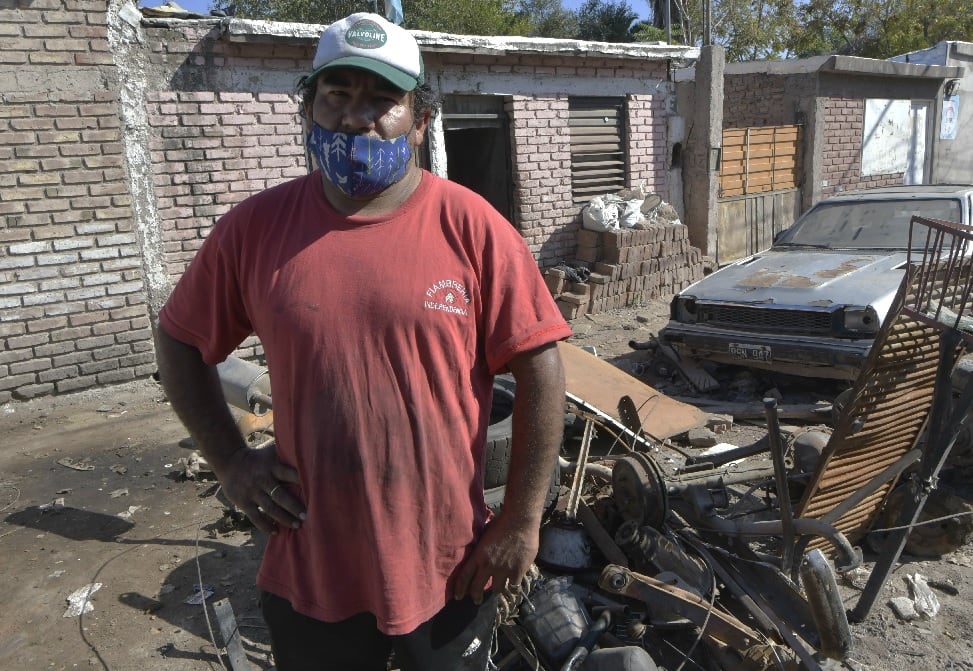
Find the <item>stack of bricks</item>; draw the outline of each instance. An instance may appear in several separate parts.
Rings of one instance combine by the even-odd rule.
[[[590,272],[586,282],[571,281],[564,270],[552,268],[545,271],[545,279],[564,317],[569,320],[584,314],[592,314],[620,308],[643,305],[648,300],[674,295],[703,277],[703,258],[700,249],[690,246],[686,227],[679,223],[651,224],[639,229],[626,229],[610,232],[599,232],[583,229],[579,231],[575,267],[589,268]]]

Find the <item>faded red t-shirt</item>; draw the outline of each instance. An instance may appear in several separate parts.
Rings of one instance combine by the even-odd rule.
[[[300,531],[282,530],[270,539],[257,580],[260,587],[288,599],[298,611],[324,621],[337,621],[367,610],[377,617],[379,628],[389,634],[407,633],[439,611],[450,597],[452,573],[481,533],[488,516],[482,493],[483,452],[494,375],[516,354],[571,335],[522,237],[487,202],[467,189],[425,172],[417,191],[394,213],[380,217],[345,217],[334,210],[324,196],[318,171],[250,198],[220,219],[160,313],[161,324],[173,337],[199,348],[208,364],[220,363],[252,331],[260,337],[271,374],[277,447],[281,460],[299,470],[301,485],[292,489],[307,505],[307,520]]]

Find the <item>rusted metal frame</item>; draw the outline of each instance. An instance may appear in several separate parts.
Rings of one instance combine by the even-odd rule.
[[[968,420],[968,411],[973,400],[973,391],[968,384],[961,398],[961,403],[953,404],[950,377],[956,362],[962,351],[959,347],[963,337],[952,328],[943,333],[942,357],[930,422],[931,430],[921,462],[918,480],[914,482],[911,499],[907,500],[900,513],[896,527],[903,527],[890,532],[885,541],[882,552],[850,617],[854,621],[862,621],[868,614],[904,549],[912,528],[918,521],[928,496],[935,486],[939,471],[946,460],[961,430]],[[959,414],[961,421],[954,425],[950,420]]]
[[[896,452],[911,449],[918,441],[926,419],[924,412],[914,412],[915,422],[906,422],[886,436],[886,440],[901,436],[896,445],[883,444],[878,452],[869,448],[869,442],[873,445],[878,442],[875,436],[866,436],[872,440],[860,440],[853,428],[854,418],[863,416],[874,426],[876,417],[898,413],[902,394],[890,395],[891,391],[911,383],[908,379],[915,373],[904,369],[903,361],[882,371],[878,380],[871,379],[888,343],[913,333],[914,329],[900,328],[900,308],[890,313],[897,316],[883,330],[870,357],[858,386],[855,402],[844,410],[843,417],[829,443],[835,445],[835,450],[826,454],[799,507],[799,514],[803,516],[818,516],[834,505],[835,493],[827,491],[834,483],[834,468],[847,481],[847,474],[861,471],[863,460],[881,469],[898,459]],[[884,497],[883,493],[870,499],[866,498],[862,503],[869,503],[870,511],[850,514],[855,520],[870,519],[877,513],[876,507]],[[864,528],[848,524],[849,520],[844,519],[834,525],[851,537],[864,532]],[[865,393],[883,401],[871,407],[862,402]],[[900,305],[905,301],[906,287],[904,283],[895,302]],[[862,484],[852,477],[853,482],[842,481],[839,486],[844,489]],[[928,404],[919,402],[917,409],[925,409]],[[926,390],[934,385],[926,383]],[[884,449],[891,451],[883,456]]]
[[[825,522],[832,524],[841,519],[854,508],[870,497],[875,496],[879,488],[885,484],[894,480],[900,476],[903,471],[918,461],[921,455],[921,450],[913,449],[874,478],[870,478],[867,486],[858,488],[849,496],[839,497],[841,502],[818,518]],[[802,539],[798,543],[796,550],[797,554],[802,554],[810,544],[810,539]]]
[[[930,428],[917,479],[913,481],[909,498],[900,513],[896,527],[886,538],[882,554],[872,572],[863,592],[851,614],[852,620],[859,621],[866,617],[906,544],[911,529],[918,520],[929,494],[935,486],[938,474],[959,434],[969,420],[969,410],[973,400],[973,390],[968,383],[958,402],[953,403],[951,375],[964,348],[973,344],[973,334],[957,329],[966,311],[973,286],[973,275],[967,252],[973,236],[970,231],[946,222],[913,217],[910,223],[909,275],[912,282],[913,301],[901,309],[904,314],[941,332],[939,359],[929,424]],[[911,263],[913,233],[917,225],[928,227],[922,264],[915,272]],[[953,298],[948,307],[952,324],[944,323],[941,318],[947,295]],[[943,244],[948,234],[952,236],[947,258],[943,263]],[[935,310],[930,310],[931,302],[938,293],[940,300]]]

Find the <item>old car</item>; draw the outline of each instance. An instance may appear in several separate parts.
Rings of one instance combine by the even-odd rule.
[[[779,234],[770,248],[720,269],[676,294],[671,303],[669,323],[660,331],[659,340],[671,347],[680,357],[765,369],[798,376],[852,380],[856,377],[901,282],[910,242],[910,222],[913,214],[970,226],[973,207],[973,186],[924,186],[886,187],[840,194],[817,203],[788,229]],[[912,246],[921,249],[925,240],[914,240]]]

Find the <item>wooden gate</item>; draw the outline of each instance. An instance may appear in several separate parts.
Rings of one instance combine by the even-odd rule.
[[[717,260],[720,265],[734,261],[769,247],[775,235],[790,226],[801,213],[800,185],[803,180],[802,164],[803,156],[803,127],[799,125],[727,129],[723,130],[719,188]]]

